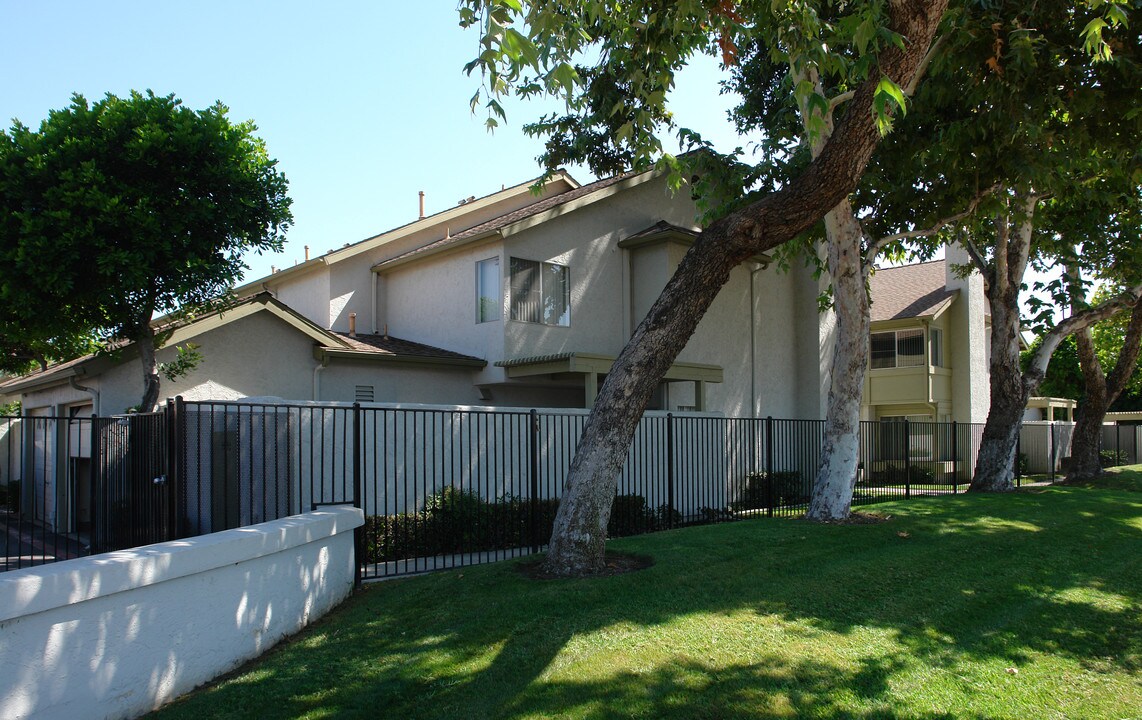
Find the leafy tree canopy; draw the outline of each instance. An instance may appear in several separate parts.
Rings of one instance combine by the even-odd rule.
[[[218,301],[241,275],[243,252],[278,250],[291,219],[286,180],[266,151],[251,122],[232,123],[221,103],[197,112],[185,107],[178,98],[145,92],[121,98],[111,94],[94,104],[75,94],[69,107],[51,112],[36,131],[16,121],[8,131],[0,133],[0,297],[8,320],[27,328],[32,340],[51,341],[58,326],[71,338],[95,331],[104,339],[123,338],[140,342],[146,387],[144,406],[152,406],[159,390],[153,355],[154,334],[150,324],[154,314],[189,314]]]

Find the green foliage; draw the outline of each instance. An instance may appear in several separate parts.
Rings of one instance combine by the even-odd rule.
[[[1100,466],[1104,468],[1116,467],[1126,465],[1129,461],[1129,454],[1127,451],[1108,449],[1104,449],[1099,452]]]
[[[1076,341],[1073,336],[1067,336],[1060,343],[1052,355],[1045,377],[1039,389],[1039,394],[1043,396],[1082,400],[1084,393],[1084,381],[1079,363]],[[1021,369],[1025,371],[1042,345],[1042,336],[1038,336],[1020,356]]]
[[[942,43],[912,101],[909,112],[876,154],[857,197],[871,235],[878,237],[930,224],[963,209],[971,198],[990,190],[972,217],[927,241],[928,245],[968,237],[990,263],[999,238],[1016,238],[1018,225],[1029,218],[1020,206],[1029,197],[1041,198],[1032,221],[1030,263],[1045,270],[1083,245],[1079,261],[1102,274],[1140,277],[1135,210],[1139,184],[1137,148],[1142,144],[1142,46],[1136,25],[1125,22],[1142,4],[1135,0],[1119,3],[1050,1],[1031,4],[1005,0],[998,2],[960,4],[946,18]],[[1030,299],[1036,324],[1044,329],[1053,323],[1054,309],[1069,304],[1061,282],[1038,287]]]
[[[736,512],[773,507],[792,506],[808,502],[810,487],[799,471],[776,471],[772,473],[760,471],[746,474],[739,497],[730,504],[732,510]]]
[[[536,503],[537,521],[536,535],[532,534],[532,505],[529,499],[509,494],[493,502],[484,501],[477,492],[450,486],[427,498],[419,512],[367,517],[365,531],[368,562],[383,562],[456,553],[482,552],[531,546],[534,537],[545,543],[551,534],[558,505],[558,499],[541,499]],[[616,537],[642,534],[684,525],[681,514],[665,505],[650,508],[642,495],[616,495],[608,526],[608,536]]]
[[[0,416],[4,416],[13,417],[21,415],[22,407],[20,401],[14,401],[6,404],[0,405]]]
[[[677,74],[700,55],[720,58],[729,89],[766,95],[811,110],[810,139],[822,134],[831,96],[869,78],[881,77],[874,112],[885,130],[906,104],[901,88],[878,72],[877,55],[885,46],[900,46],[904,40],[887,29],[886,5],[880,0],[868,0],[840,5],[824,2],[738,3],[691,0],[624,6],[594,0],[576,3],[527,2],[520,0],[462,0],[459,9],[461,26],[479,29],[479,54],[464,69],[481,77],[481,88],[470,101],[473,111],[484,109],[490,129],[505,117],[501,100],[509,94],[524,98],[546,95],[565,100],[565,112],[546,115],[524,127],[526,133],[546,140],[541,160],[549,171],[569,163],[584,162],[601,177],[657,164],[671,173],[674,186],[697,180],[695,192],[711,212],[724,213],[746,196],[773,188],[772,153],[787,145],[783,134],[771,141],[769,131],[756,135],[769,157],[750,163],[741,148],[719,155],[697,133],[677,125],[669,105]],[[764,78],[764,87],[741,87],[738,65],[747,57],[763,57],[770,71]],[[745,110],[737,125],[743,134],[757,127],[756,117]],[[680,150],[703,150],[696,156],[676,157],[664,149],[676,143]],[[701,181],[709,173],[716,175],[716,182]]]
[[[242,253],[278,250],[291,219],[285,181],[250,122],[232,123],[221,103],[197,112],[185,107],[173,96],[157,96],[149,91],[122,98],[109,94],[95,104],[76,94],[67,108],[51,112],[36,131],[16,121],[0,138],[0,307],[4,308],[0,324],[21,323],[37,342],[84,335],[151,341],[150,321],[156,313],[175,317],[213,305],[242,274]],[[66,357],[70,352],[47,352],[50,357]]]
[[[203,356],[198,350],[200,346],[189,342],[184,345],[175,346],[176,358],[170,362],[158,364],[159,370],[166,379],[172,382],[194,370],[201,363]]]

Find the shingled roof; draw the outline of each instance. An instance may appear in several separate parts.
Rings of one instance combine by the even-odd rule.
[[[380,334],[361,334],[351,335],[347,333],[331,331],[337,336],[353,351],[369,353],[394,359],[420,360],[425,359],[434,359],[444,361],[455,361],[468,364],[487,364],[482,359],[436,347]],[[341,350],[342,348],[328,347],[332,350]]]
[[[418,256],[426,255],[453,245],[461,244],[467,241],[486,236],[519,222],[609,187],[643,173],[635,171],[587,184],[544,199],[538,202],[494,218],[468,229],[435,241],[380,262],[373,267],[380,268],[405,262]]]
[[[871,322],[931,316],[936,314],[953,301],[957,291],[946,289],[946,264],[943,259],[929,262],[903,266],[877,269],[870,277],[871,309]]]

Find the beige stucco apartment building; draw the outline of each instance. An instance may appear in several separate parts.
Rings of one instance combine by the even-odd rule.
[[[671,195],[662,176],[650,172],[620,176],[581,186],[566,174],[557,174],[536,194],[529,182],[504,189],[306,261],[237,288],[237,305],[178,327],[159,354],[160,361],[172,360],[176,343],[194,342],[204,359],[189,375],[163,383],[163,394],[197,400],[271,396],[292,400],[441,404],[480,407],[589,407],[611,364],[696,237],[695,208],[685,191]],[[820,418],[825,404],[831,348],[832,314],[817,311],[821,284],[807,267],[797,264],[783,272],[762,255],[736,268],[668,374],[651,409],[710,412],[732,417]],[[903,417],[981,422],[987,410],[987,371],[984,302],[978,274],[960,280],[950,268],[957,262],[950,249],[950,261],[881,270],[873,275],[873,358],[865,393],[865,420]],[[138,365],[128,346],[115,360],[93,355],[5,382],[0,393],[22,401],[25,413],[45,415],[118,414],[137,404],[142,385]]]

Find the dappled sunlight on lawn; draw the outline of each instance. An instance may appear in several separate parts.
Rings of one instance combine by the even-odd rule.
[[[929,720],[960,718],[1126,717],[1126,709],[1142,706],[1142,577],[1138,565],[1140,508],[1081,489],[919,500],[880,507],[892,520],[876,525],[821,526],[801,521],[753,521],[666,532],[612,543],[616,550],[653,555],[657,563],[647,570],[607,578],[533,582],[505,563],[370,586],[343,608],[253,671],[173,708],[177,717],[243,717],[373,716],[377,712],[396,718],[607,718],[611,717],[874,718]]]
[[[978,534],[982,534],[1003,532],[1012,530],[1030,532],[1039,532],[1044,528],[1029,522],[985,516],[985,517],[956,520],[948,520],[937,530],[937,534],[947,534],[968,531]]]

